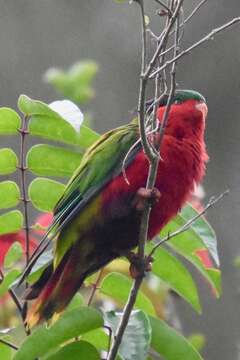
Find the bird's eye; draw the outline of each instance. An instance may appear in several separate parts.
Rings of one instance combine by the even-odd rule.
[[[174,104],[180,104],[180,100],[177,100],[177,98],[174,102]]]

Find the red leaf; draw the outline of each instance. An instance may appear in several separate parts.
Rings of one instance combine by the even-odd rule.
[[[203,248],[204,249],[198,249],[195,253],[201,261],[202,263],[205,267],[206,268],[214,268],[214,266],[209,254],[208,250]]]
[[[23,250],[25,251],[26,250],[25,241],[25,234],[23,230],[20,231],[16,233],[12,233],[1,235],[0,236],[0,266],[3,265],[5,255],[13,243],[17,241],[18,242],[23,246]],[[32,237],[30,237],[30,252],[31,252],[36,248],[37,244],[36,239]]]
[[[52,223],[53,218],[53,214],[51,213],[44,213],[37,217],[35,226],[39,226],[39,229],[35,229],[34,232],[37,234],[43,235],[45,232],[42,228],[46,228],[47,230],[48,226]]]

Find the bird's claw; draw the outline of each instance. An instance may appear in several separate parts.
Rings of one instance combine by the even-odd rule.
[[[142,259],[136,254],[132,252],[130,252],[127,257],[130,262],[130,264],[129,271],[132,278],[135,279],[139,277],[144,277],[146,273],[146,272],[150,272],[152,269],[152,263],[154,259],[150,256],[146,256],[144,257],[146,258]]]
[[[137,192],[134,199],[134,205],[137,211],[143,211],[146,203],[146,201],[150,203],[151,206],[154,206],[159,200],[161,195],[160,191],[156,188],[150,189],[142,188],[141,186]]]

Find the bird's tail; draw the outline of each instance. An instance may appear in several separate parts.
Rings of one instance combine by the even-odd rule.
[[[46,268],[39,280],[28,289],[25,295],[25,299],[28,300],[36,299],[30,307],[27,313],[25,321],[27,328],[31,328],[44,320],[48,320],[54,316],[59,314],[64,310],[83,282],[85,277],[77,271],[75,259],[65,256],[55,270],[53,269],[53,265],[51,264]]]

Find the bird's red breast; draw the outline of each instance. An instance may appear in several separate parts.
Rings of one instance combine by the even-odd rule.
[[[190,100],[180,105],[172,105],[170,110],[168,124],[166,128],[160,150],[161,158],[158,169],[157,178],[155,186],[160,191],[161,195],[160,201],[153,207],[150,217],[149,226],[149,239],[153,238],[171,218],[175,216],[187,200],[194,188],[195,184],[200,182],[205,172],[205,165],[208,158],[205,146],[204,138],[205,120],[207,113],[207,107],[205,103],[194,100]],[[147,179],[149,167],[149,163],[143,151],[141,151],[126,170],[126,176],[120,175],[110,182],[103,192],[102,196],[104,207],[110,211],[121,211],[121,204],[126,206],[126,201],[134,195],[140,187],[145,187]],[[158,115],[159,122],[163,119],[164,108],[159,108]]]

